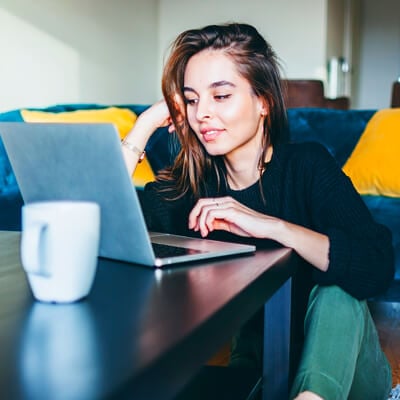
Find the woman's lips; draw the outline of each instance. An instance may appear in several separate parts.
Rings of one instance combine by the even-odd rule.
[[[204,141],[208,142],[212,142],[213,141],[222,134],[224,130],[220,129],[205,129],[200,131],[203,137]]]

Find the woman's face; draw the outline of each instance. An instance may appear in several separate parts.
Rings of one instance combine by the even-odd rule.
[[[186,103],[188,123],[210,155],[223,155],[232,161],[245,158],[260,155],[263,132],[263,122],[266,109],[261,99],[254,94],[248,81],[239,74],[232,60],[222,51],[205,50],[196,54],[189,59],[185,72],[184,81],[184,94]]]

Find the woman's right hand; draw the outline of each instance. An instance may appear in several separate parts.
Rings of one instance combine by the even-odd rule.
[[[166,103],[164,99],[162,99],[154,104],[143,112],[139,116],[131,132],[127,136],[127,141],[131,137],[137,139],[141,136],[146,137],[146,143],[148,139],[155,130],[161,127],[169,126],[169,132],[174,131],[170,114]]]
[[[164,99],[162,99],[154,104],[139,115],[132,129],[124,139],[124,141],[130,145],[128,146],[122,146],[123,157],[129,174],[132,175],[136,168],[140,156],[140,152],[144,150],[147,143],[152,134],[159,128],[162,127],[169,126],[168,130],[170,133],[175,130],[167,105]],[[132,151],[132,148],[136,148],[138,151]]]

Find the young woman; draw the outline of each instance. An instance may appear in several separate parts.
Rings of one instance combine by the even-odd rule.
[[[285,144],[287,121],[281,90],[279,67],[274,51],[254,27],[244,24],[211,25],[199,30],[188,30],[177,37],[165,66],[162,84],[164,99],[142,113],[122,146],[128,170],[132,173],[150,136],[158,127],[170,125],[170,132],[174,131],[180,143],[180,150],[172,166],[159,173],[156,182],[146,185],[142,201],[147,223],[150,229],[227,240],[240,238],[260,245],[271,240],[293,249],[304,262],[303,270],[311,289],[304,326],[305,339],[301,358],[292,389],[291,399],[386,399],[391,388],[391,370],[380,348],[377,336],[365,299],[386,290],[393,277],[393,254],[389,230],[375,222],[350,182],[326,150],[319,144]],[[236,342],[236,350],[241,348],[239,338]]]

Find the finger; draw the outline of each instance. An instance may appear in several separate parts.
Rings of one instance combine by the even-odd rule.
[[[200,224],[200,228],[203,233],[207,231],[207,233],[217,229],[227,231],[239,235],[248,237],[252,236],[251,231],[254,226],[252,222],[252,217],[247,210],[244,210],[234,204],[223,203],[222,205],[209,209],[206,218],[204,222],[205,228]]]
[[[202,236],[206,236],[210,232],[215,229],[214,224],[215,220],[218,219],[224,220],[225,219],[229,219],[229,215],[232,211],[228,203],[220,203],[216,198],[212,203],[204,207],[203,208],[201,213],[198,218],[198,227],[202,235]]]
[[[160,127],[164,127],[169,126],[172,124],[172,120],[170,114],[169,116],[169,112],[168,115],[162,114],[160,116]]]
[[[236,223],[232,223],[228,221],[219,219],[215,219],[213,223],[214,227],[213,231],[214,230],[222,230],[238,235],[245,237],[250,237],[251,235],[246,231],[240,228]]]
[[[219,202],[221,198],[212,198],[210,199],[204,199],[199,203],[199,207],[201,207],[200,211],[197,217],[197,229],[201,231],[202,236],[206,236],[212,229],[212,213],[219,209],[222,209],[224,206],[224,204]]]
[[[188,221],[188,225],[189,229],[194,229],[197,225],[198,227],[198,220],[205,207],[216,202],[212,199],[208,198],[202,198],[197,201],[195,205],[189,214]]]
[[[209,232],[213,231],[217,227],[216,221],[219,221],[220,226],[224,222],[228,224],[233,222],[233,218],[231,216],[231,211],[224,207],[223,203],[221,208],[217,202],[215,207],[209,209],[206,215],[204,215],[204,221],[200,220],[200,229],[203,228],[203,224]]]
[[[188,228],[191,229],[195,229],[197,224],[197,219],[200,211],[199,206],[199,200],[192,209],[188,217]]]
[[[203,229],[203,233],[206,234],[206,228],[204,224],[205,219],[209,211],[215,208],[223,208],[237,203],[238,205],[240,204],[236,202],[230,197],[217,197],[213,198],[203,198],[199,199],[193,208],[189,215],[188,220],[188,225],[189,229],[193,229],[196,231]]]

